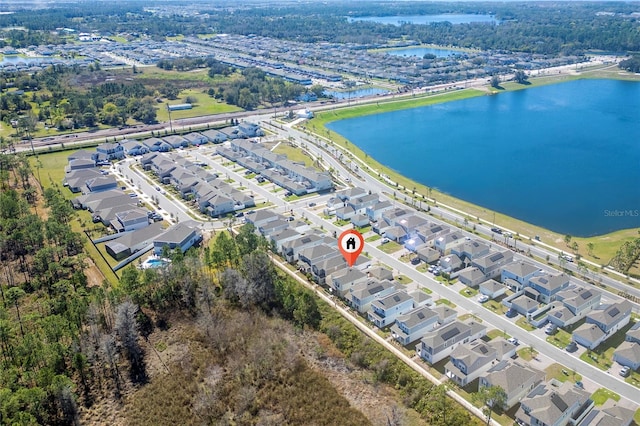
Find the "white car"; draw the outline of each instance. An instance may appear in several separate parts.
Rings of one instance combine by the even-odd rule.
[[[519,342],[517,338],[513,337],[512,337],[507,340],[507,341],[512,344],[516,346],[520,345],[519,344]]]
[[[483,294],[478,297],[478,302],[483,303],[487,302],[490,299],[489,296]]]

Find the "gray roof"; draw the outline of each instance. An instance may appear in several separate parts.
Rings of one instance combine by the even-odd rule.
[[[589,313],[588,318],[608,326],[615,324],[623,319],[625,314],[626,313],[630,312],[632,304],[626,299],[620,302],[608,305],[603,309],[598,309],[593,311]]]
[[[437,317],[438,315],[435,311],[425,306],[423,306],[412,310],[403,315],[398,316],[396,321],[399,323],[402,323],[406,325],[406,327],[411,328],[418,324],[432,319]]]
[[[580,337],[589,342],[594,342],[598,340],[604,336],[604,332],[595,324],[586,323],[578,327],[575,331],[574,329],[573,335]]]
[[[353,288],[351,291],[352,296],[353,296],[360,300],[366,299],[368,297],[373,296],[381,292],[390,288],[394,288],[396,286],[388,280],[379,281],[374,279],[368,281]]]
[[[626,334],[628,340],[633,340],[640,341],[640,321],[638,321],[630,328]]]
[[[539,306],[538,302],[534,300],[523,294],[523,295],[520,296],[512,300],[512,304],[516,305],[523,308],[526,312],[528,312],[533,309]]]
[[[504,288],[504,284],[502,284],[492,279],[490,279],[480,284],[480,287],[486,289],[492,293],[493,293]]]
[[[442,304],[433,308],[433,310],[438,316],[439,321],[441,322],[448,318],[453,317],[451,316],[457,317],[458,313],[457,311],[444,304]]]
[[[157,222],[149,225],[149,226],[130,232],[124,233],[117,239],[109,241],[104,245],[115,247],[121,245],[127,248],[130,248],[142,241],[151,240],[164,232],[161,222]],[[123,251],[121,250],[117,250],[116,252]]]
[[[179,244],[186,240],[190,234],[196,229],[185,223],[181,222],[172,226],[163,234],[155,239],[154,243],[175,243]]]
[[[589,393],[574,386],[569,382],[565,382],[559,389],[548,387],[544,384],[540,385],[521,401],[521,405],[526,405],[530,410],[531,416],[546,424],[553,424],[571,407],[578,402],[583,403],[589,398]]]
[[[530,263],[526,261],[515,261],[504,266],[503,270],[505,270],[519,277],[524,277],[533,273],[539,270],[539,268]]]
[[[640,346],[637,342],[633,342],[625,341],[618,346],[614,353],[616,355],[621,356],[634,363],[640,363]]]
[[[475,267],[468,267],[460,271],[459,276],[460,277],[473,281],[483,278],[485,275],[479,268]]]
[[[399,290],[391,294],[376,300],[371,304],[383,310],[385,310],[399,305],[405,302],[412,300],[410,296],[403,290]]]
[[[356,268],[350,268],[343,271],[339,274],[333,275],[332,279],[340,285],[350,283],[355,281],[360,280],[366,277],[366,274]]]
[[[543,372],[535,369],[527,365],[522,365],[518,363],[505,360],[490,369],[483,377],[493,386],[499,386],[503,388],[507,394],[513,392],[524,384],[535,378],[538,382],[543,380],[545,376]]]

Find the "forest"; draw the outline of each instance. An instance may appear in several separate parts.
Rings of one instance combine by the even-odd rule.
[[[133,2],[126,5],[101,3],[88,8],[83,3],[48,9],[48,20],[39,19],[37,15],[26,11],[0,16],[0,27],[22,26],[28,30],[22,34],[6,37],[0,43],[18,47],[48,43],[66,43],[66,38],[42,33],[58,28],[72,28],[78,31],[99,31],[110,34],[124,33],[144,35],[152,39],[160,40],[169,35],[191,35],[217,33],[253,34],[275,38],[313,42],[327,42],[373,44],[385,43],[389,40],[406,38],[439,45],[495,50],[517,51],[557,55],[562,54],[580,54],[592,50],[615,52],[629,52],[640,51],[640,36],[637,19],[632,13],[639,11],[633,2],[478,2],[434,3],[412,2],[373,2],[312,2],[293,5],[289,3],[270,3],[270,7],[240,7],[227,3],[197,3],[188,5],[192,13],[176,13],[176,9],[168,9],[168,13],[157,13],[141,4]],[[446,22],[423,25],[404,24],[400,26],[386,25],[370,22],[350,22],[349,17],[442,14],[489,14],[498,20],[497,24],[470,23],[453,25]]]

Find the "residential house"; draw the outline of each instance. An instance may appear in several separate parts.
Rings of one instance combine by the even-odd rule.
[[[368,195],[368,191],[360,187],[352,187],[354,188],[349,188],[336,192],[335,196],[339,199],[344,202],[348,202],[351,198],[356,198]]]
[[[391,334],[398,342],[405,346],[423,337],[428,332],[432,330],[439,325],[438,320],[438,314],[427,306],[421,306],[396,317],[395,323],[391,328]]]
[[[217,193],[206,199],[206,207],[200,211],[206,212],[209,216],[214,217],[220,217],[230,213],[234,212],[235,203],[234,200],[226,196],[221,193]],[[200,199],[199,202],[202,206],[203,199]]]
[[[434,307],[432,309],[437,315],[438,319],[438,323],[440,326],[448,324],[453,322],[457,319],[458,313],[455,309],[453,309],[446,305],[442,304]]]
[[[640,343],[640,321],[638,321],[628,330],[625,336],[625,340],[627,341]]]
[[[537,386],[522,399],[520,407],[516,413],[516,420],[521,424],[529,426],[561,426],[578,424],[588,413],[593,406],[593,401],[590,400],[590,393],[573,385],[569,380],[561,384],[553,380],[553,384],[547,383],[542,383]]]
[[[275,250],[276,253],[282,253],[283,245],[287,242],[299,238],[302,234],[294,229],[288,228],[276,233],[270,234],[269,238]]]
[[[453,231],[448,227],[443,225],[433,224],[429,224],[424,226],[418,227],[415,231],[415,235],[422,240],[423,243],[431,247],[435,247],[435,243],[437,239]]]
[[[420,227],[429,225],[427,219],[421,217],[413,214],[408,214],[410,215],[405,215],[399,218],[395,221],[395,225],[402,227],[405,232],[409,235],[415,233],[416,229]]]
[[[409,236],[404,229],[400,226],[391,226],[386,228],[382,233],[383,236],[391,241],[395,241],[399,243],[403,243]]]
[[[334,246],[331,246],[323,243],[321,244],[306,248],[299,252],[298,261],[300,266],[305,268],[307,271],[311,272],[313,266],[318,264],[321,261],[329,258],[341,256]]]
[[[483,337],[486,333],[486,327],[479,323],[472,321],[465,323],[458,321],[454,322],[427,333],[416,346],[416,352],[422,359],[431,364],[434,364],[448,356],[459,346],[474,341],[479,338]]]
[[[465,268],[460,271],[458,277],[459,281],[468,286],[474,288],[478,287],[481,283],[487,280],[485,274],[477,267],[470,266]]]
[[[392,203],[387,200],[383,201],[380,201],[371,206],[366,209],[366,214],[371,221],[375,221],[379,220],[382,216],[384,212],[388,211],[394,208]]]
[[[615,333],[630,322],[632,307],[632,303],[625,299],[619,302],[606,305],[601,305],[588,313],[586,322],[588,323],[597,325],[608,337]]]
[[[470,263],[473,259],[484,256],[488,254],[490,249],[488,245],[476,240],[465,240],[461,242],[451,248],[451,253],[457,255],[461,259],[467,263]]]
[[[86,182],[91,179],[103,176],[101,172],[94,167],[91,168],[74,170],[70,172],[66,173],[63,181],[63,185],[69,187],[70,191],[75,193],[80,192],[86,187]]]
[[[522,294],[511,301],[511,309],[525,316],[535,311],[539,308],[539,302],[525,294]]]
[[[91,159],[84,159],[75,159],[69,160],[68,164],[65,169],[67,173],[72,171],[84,169],[88,169],[95,168],[96,164],[95,160]]]
[[[153,240],[166,231],[162,227],[162,223],[158,222],[157,223],[153,223],[147,227],[139,229],[134,231],[121,234],[118,238],[109,241],[105,243],[105,247],[108,254],[117,260],[121,260],[147,247],[151,249],[153,244]]]
[[[413,308],[416,308],[425,306],[429,307],[433,305],[433,297],[425,292],[421,290],[415,290],[408,293],[413,300]]]
[[[377,298],[384,297],[396,291],[395,285],[390,281],[386,280],[380,281],[376,279],[369,279],[367,282],[355,284],[350,290],[350,298],[351,306],[359,312],[362,313],[366,313],[370,310],[372,302]],[[346,298],[349,299],[349,294]]]
[[[437,262],[440,258],[440,252],[426,244],[421,245],[416,247],[415,253],[416,253],[418,258],[422,261],[426,263],[432,264]]]
[[[196,132],[192,132],[183,136],[185,140],[187,140],[188,144],[193,146],[197,146],[205,144],[209,142],[209,141],[208,137],[201,133]]]
[[[179,135],[169,135],[171,136],[166,136],[162,139],[167,143],[170,144],[172,148],[177,149],[183,147],[187,147],[189,144],[188,140],[183,137]]]
[[[501,268],[513,260],[513,252],[509,250],[502,250],[504,251],[492,252],[484,256],[473,259],[471,265],[480,269],[485,275],[488,278],[494,279],[500,276],[500,272]]]
[[[536,275],[541,273],[540,269],[529,262],[525,261],[516,261],[507,264],[502,268],[501,277],[501,282],[504,283],[508,280],[513,280],[519,284],[513,290],[518,291],[524,286],[528,285],[529,280]]]
[[[208,140],[208,141],[212,143],[217,144],[224,142],[228,139],[226,135],[220,131],[211,129],[203,132],[202,133]]]
[[[459,231],[454,231],[439,237],[435,239],[434,246],[442,255],[448,255],[451,251],[451,249],[462,241],[464,241],[464,235]]]
[[[463,262],[457,255],[453,254],[448,254],[450,255],[446,255],[440,259],[439,264],[443,271],[449,273],[457,271],[463,267]]]
[[[68,163],[69,162],[73,160],[83,159],[84,160],[93,160],[95,166],[95,156],[96,152],[94,151],[89,151],[81,149],[67,156]]]
[[[488,296],[491,299],[495,299],[505,294],[507,289],[505,285],[494,280],[490,279],[481,283],[479,286],[479,292],[484,295]]]
[[[349,268],[349,266],[343,256],[336,254],[336,255],[319,261],[314,264],[311,269],[313,274],[313,277],[316,282],[322,283],[326,283],[326,277],[332,274]],[[364,256],[359,256],[353,266],[353,267],[361,270],[372,262]]]
[[[158,138],[153,137],[143,140],[142,143],[150,152],[167,152],[171,151],[172,147],[171,145],[163,140]]]
[[[381,281],[386,280],[393,281],[394,279],[392,271],[381,266],[371,267],[367,272],[369,277],[374,278]]]
[[[138,141],[129,139],[125,139],[119,142],[122,147],[125,155],[130,156],[144,155],[149,152],[148,148]]]
[[[481,375],[479,381],[479,388],[485,387],[498,386],[504,390],[506,395],[505,402],[502,409],[508,410],[514,406],[537,386],[545,380],[545,373],[531,367],[527,364],[522,364],[508,360],[504,360],[490,368],[487,372]]]
[[[394,323],[398,316],[409,311],[413,308],[413,300],[403,289],[384,297],[374,300],[371,304],[371,310],[368,311],[368,319],[378,327],[383,328]]]
[[[115,214],[115,219],[111,221],[111,225],[116,232],[125,232],[132,231],[146,227],[149,225],[149,220],[147,214],[147,210],[139,208],[119,212]]]
[[[352,219],[356,214],[356,212],[351,205],[346,205],[346,206],[338,208],[335,211],[336,218],[340,220],[347,221]]]
[[[327,283],[332,290],[340,297],[345,297],[355,285],[366,282],[368,279],[367,274],[356,268],[346,268],[348,269],[341,270],[327,277]]]
[[[629,426],[636,423],[632,422],[636,411],[618,405],[613,399],[608,399],[602,406],[592,409],[580,424],[580,426]]]
[[[255,137],[264,136],[264,132],[259,125],[254,123],[248,122],[242,122],[237,126],[240,131],[247,137]]]
[[[588,323],[584,323],[572,332],[572,340],[576,343],[581,345],[591,350],[595,349],[599,344],[606,340],[607,335],[595,324]]]
[[[580,286],[573,286],[564,291],[557,293],[556,297],[556,301],[552,302],[552,308],[549,312],[549,321],[560,327],[566,327],[575,323],[586,316],[586,314],[599,305],[601,298],[601,294],[599,291],[585,288]]]
[[[85,188],[83,189],[83,193],[94,193],[117,189],[118,185],[116,180],[113,176],[107,175],[100,175],[86,180],[85,184]]]
[[[363,214],[355,214],[351,219],[351,223],[356,227],[364,227],[369,225],[369,217]]]
[[[353,197],[348,200],[347,203],[349,205],[355,210],[356,214],[365,214],[367,209],[378,203],[379,199],[377,194],[367,194],[356,197]]]
[[[282,248],[282,252],[286,258],[289,263],[293,263],[298,260],[299,253],[306,248],[315,246],[324,243],[324,239],[322,236],[312,233],[310,234],[305,234],[298,238],[287,242],[283,243]]]
[[[271,210],[267,209],[262,209],[258,210],[254,210],[246,213],[244,217],[246,222],[254,225],[257,230],[261,226],[270,221],[278,220],[282,220],[285,218],[283,216]]]
[[[618,346],[613,355],[613,361],[614,361],[624,366],[628,366],[633,370],[638,370],[640,367],[640,344],[636,342],[625,341]]]
[[[202,237],[195,223],[191,224],[189,220],[188,222],[181,222],[172,226],[164,233],[153,240],[154,252],[157,255],[161,255],[166,246],[169,250],[180,249],[183,253],[194,245],[201,241]]]
[[[125,154],[123,146],[118,143],[100,143],[96,148],[97,154],[100,159],[105,159],[109,161],[114,160],[119,160],[124,158]]]
[[[568,275],[563,273],[552,275],[544,272],[543,274],[537,275],[531,278],[528,285],[539,293],[539,298],[538,300],[544,303],[550,303],[556,299],[556,295],[561,291],[565,289],[569,286],[569,279]]]
[[[515,354],[515,345],[509,343],[503,339],[499,338],[486,343],[477,340],[469,343],[457,346],[450,354],[450,360],[445,365],[445,375],[455,383],[461,386],[466,386],[499,362],[509,358]]]

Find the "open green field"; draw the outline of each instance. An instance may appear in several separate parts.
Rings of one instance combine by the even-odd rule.
[[[592,394],[591,398],[596,406],[600,406],[604,404],[608,399],[612,399],[617,402],[620,400],[620,395],[617,394],[605,388],[600,388]]]
[[[172,120],[179,119],[233,112],[242,111],[241,108],[221,102],[209,96],[201,91],[193,89],[182,90],[178,99],[171,101],[165,101],[157,104],[157,120],[162,122],[169,121],[169,114],[167,109],[167,105],[173,105],[185,102],[187,97],[195,97],[197,101],[190,110],[172,111],[171,116]]]
[[[317,140],[326,140],[341,147],[365,164],[375,173],[386,176],[399,185],[395,192],[398,197],[413,198],[419,200],[425,205],[429,199],[466,212],[470,218],[470,225],[481,219],[529,237],[538,235],[541,241],[566,252],[570,252],[564,243],[565,236],[484,208],[439,192],[427,186],[413,181],[386,167],[366,154],[351,142],[325,127],[327,123],[344,119],[464,99],[482,95],[488,95],[487,91],[494,92],[517,90],[585,78],[613,78],[640,81],[640,76],[620,71],[616,66],[594,68],[583,72],[579,70],[572,75],[545,75],[531,79],[529,84],[523,85],[513,82],[507,82],[502,85],[502,90],[487,88],[483,91],[475,89],[468,89],[445,92],[434,95],[423,95],[403,97],[367,104],[317,113],[315,118],[304,124],[304,128],[315,134]],[[627,229],[600,236],[572,239],[579,244],[579,255],[601,265],[606,265],[623,243],[638,237],[638,229]],[[593,251],[589,253],[587,247],[587,243],[594,243]],[[631,272],[639,272],[637,268]]]
[[[314,167],[314,162],[312,158],[308,155],[299,147],[292,146],[287,142],[281,142],[271,151],[277,154],[282,154],[286,155],[289,160],[296,162],[302,162],[308,167]]]

